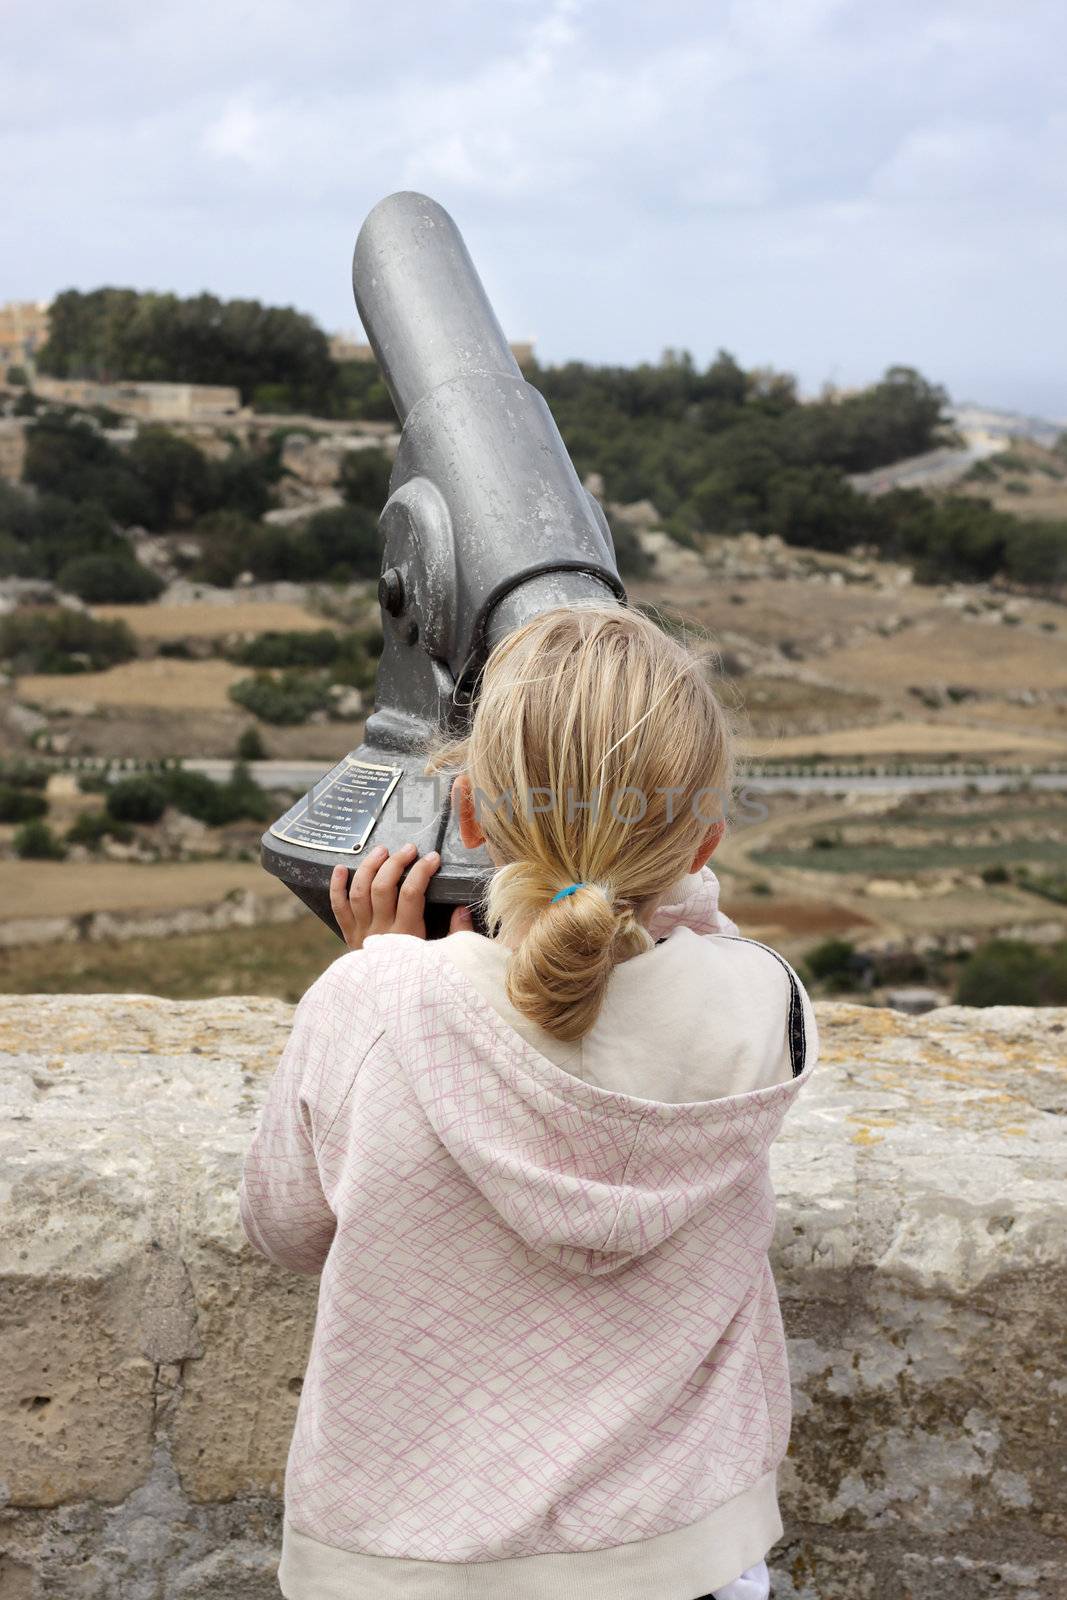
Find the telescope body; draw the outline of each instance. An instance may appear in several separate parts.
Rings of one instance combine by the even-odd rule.
[[[577,477],[547,403],[522,376],[456,226],[441,206],[423,195],[404,191],[382,200],[366,218],[354,248],[353,283],[357,307],[403,426],[380,527],[385,547],[379,589],[384,645],[378,668],[375,703],[362,742],[262,837],[262,863],[332,927],[328,880],[335,865],[357,868],[366,849],[415,842],[421,855],[439,849],[443,858],[427,895],[427,932],[444,933],[453,905],[474,903],[493,867],[484,851],[465,850],[450,812],[447,778],[424,775],[426,751],[440,734],[462,735],[474,710],[479,675],[492,645],[532,616],[565,603],[625,601],[605,514]]]

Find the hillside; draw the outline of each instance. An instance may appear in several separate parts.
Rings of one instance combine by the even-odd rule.
[[[579,470],[606,507],[629,594],[670,628],[710,635],[722,654],[721,692],[736,714],[746,765],[730,833],[718,857],[727,903],[745,926],[801,959],[827,960],[826,985],[879,992],[903,978],[961,986],[983,938],[1022,941],[1026,953],[1013,981],[1042,994],[1060,992],[1058,943],[1067,935],[1067,809],[1056,786],[1021,804],[1034,770],[1058,785],[1067,764],[1065,453],[1025,439],[991,451],[947,488],[858,487],[959,449],[941,390],[899,367],[862,394],[801,404],[788,374],[744,371],[725,353],[702,372],[683,354],[640,369],[530,366],[527,373],[548,397]],[[398,438],[363,376],[340,416],[272,410],[284,400],[222,362],[210,376],[231,389],[133,382],[99,387],[78,373],[0,392],[0,757],[0,868],[9,890],[0,929],[0,973],[7,988],[153,986],[183,996],[248,988],[296,997],[334,946],[284,895],[259,893],[255,860],[262,825],[361,737],[379,649],[377,522]],[[220,760],[213,778],[172,764]],[[944,799],[914,799],[944,782]],[[226,776],[234,755],[254,764]]]

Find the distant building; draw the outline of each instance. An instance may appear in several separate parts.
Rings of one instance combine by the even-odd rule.
[[[329,352],[332,359],[337,363],[356,361],[375,361],[374,353],[369,343],[361,340],[353,333],[342,333],[331,334],[329,341]]]
[[[43,399],[66,405],[86,408],[100,406],[145,422],[167,423],[213,421],[241,414],[240,392],[236,387],[157,382],[133,382],[97,383],[89,380],[37,377],[33,385],[34,393]]]
[[[331,335],[329,343],[329,351],[333,360],[340,363],[353,361],[372,362],[376,359],[371,345],[357,336],[354,332],[342,332]],[[534,348],[534,340],[511,341],[510,348],[520,367],[527,365],[533,360]]]
[[[32,371],[37,353],[47,340],[49,325],[49,304],[45,302],[8,302],[0,306],[0,380],[5,379],[8,369],[13,366],[23,366]]]
[[[1067,431],[1067,419],[1056,421],[969,403],[949,407],[949,415],[956,429],[971,443],[988,445],[988,451],[1009,446],[1014,439],[1026,439],[1048,448],[1053,448],[1062,434]]]

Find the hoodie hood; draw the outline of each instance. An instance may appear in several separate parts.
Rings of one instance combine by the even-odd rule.
[[[525,1248],[569,1271],[594,1277],[616,1272],[692,1227],[736,1237],[738,1221],[762,1212],[759,1248],[767,1248],[774,1225],[774,1207],[766,1185],[767,1154],[792,1098],[809,1069],[802,1053],[792,1081],[718,1099],[676,1103],[642,1099],[600,1088],[556,1066],[515,1033],[435,943],[427,944],[387,935],[373,941],[379,948],[400,941],[418,968],[419,1001],[391,1010],[398,1060],[409,1064],[412,1086],[442,1145]],[[432,1018],[432,1036],[426,1037],[426,1017]],[[420,1038],[402,1036],[418,1026]]]

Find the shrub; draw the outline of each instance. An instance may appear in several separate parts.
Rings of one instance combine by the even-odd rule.
[[[110,783],[109,776],[110,766],[101,771],[92,771],[79,774],[77,781],[77,786],[80,793],[87,794],[106,794]]]
[[[80,845],[96,851],[105,837],[110,837],[120,842],[129,842],[133,837],[133,830],[127,823],[118,821],[103,810],[82,813],[66,832],[66,840],[69,845]]]
[[[217,826],[230,819],[220,796],[221,786],[203,774],[182,768],[167,775],[166,794],[170,804],[177,810],[210,826]]]
[[[253,678],[243,679],[230,687],[229,694],[234,701],[264,721],[280,725],[302,724],[314,711],[327,708],[329,704],[326,681],[320,677],[289,670],[277,678],[266,672],[259,673]]]
[[[260,733],[256,725],[252,724],[243,730],[237,742],[236,753],[238,760],[242,762],[258,761],[267,759],[267,751]]]
[[[130,559],[130,545],[117,532],[104,506],[91,498],[77,503],[49,493],[31,496],[26,491],[0,483],[0,526],[3,536],[0,552],[0,571],[14,575],[54,579],[65,562],[89,554],[109,554]]]
[[[338,656],[330,670],[330,676],[334,681],[362,689],[372,688],[376,679],[377,662],[384,644],[380,629],[376,626],[370,629],[354,630],[342,636]]]
[[[388,499],[392,462],[383,450],[372,448],[346,451],[342,461],[339,485],[346,501],[363,508],[377,517]]]
[[[611,522],[610,524],[618,571],[622,577],[639,578],[647,576],[652,570],[653,562],[641,543],[639,536],[634,528],[625,523]]]
[[[230,659],[240,664],[260,668],[280,668],[304,666],[323,667],[333,662],[338,654],[340,642],[336,633],[328,628],[314,631],[268,631],[236,647],[230,654]]]
[[[157,598],[165,586],[161,578],[133,558],[104,554],[87,554],[68,561],[59,570],[55,581],[62,590],[74,594],[87,603],[143,603]]]
[[[977,1006],[1002,1005],[1042,1006],[1067,1004],[1067,940],[1047,950],[1018,939],[993,939],[976,949],[960,971],[955,1001],[959,1004]]]
[[[210,826],[220,826],[242,819],[261,821],[267,819],[272,809],[270,797],[254,780],[244,763],[237,762],[228,782],[223,784],[216,783],[205,775],[185,768],[179,768],[165,775],[166,792],[170,803],[178,810]]]
[[[1018,882],[1020,887],[1055,903],[1067,905],[1067,872],[1042,874],[1036,874],[1026,867],[1019,869]]]
[[[380,575],[383,545],[376,514],[361,506],[348,504],[316,514],[306,524],[302,537],[313,554],[314,571],[308,573],[308,577],[345,581],[356,579],[375,579]]]
[[[973,464],[964,476],[964,481],[983,482],[996,481],[997,471],[995,465],[987,459],[980,459]]]
[[[990,885],[1011,883],[1011,873],[1003,863],[995,863],[982,869],[980,876],[983,882]]]
[[[238,575],[248,566],[247,554],[257,534],[256,524],[237,511],[216,511],[198,521],[191,533],[200,550],[199,559],[192,569],[193,580],[223,587],[231,587]]]
[[[123,621],[100,621],[84,613],[64,608],[48,609],[19,609],[0,619],[0,659],[9,663],[14,673],[74,673],[86,670],[99,670],[137,656],[136,639]]]
[[[66,854],[65,846],[54,834],[46,823],[37,819],[27,822],[17,830],[13,840],[15,852],[21,859],[44,860],[62,860]]]
[[[48,809],[48,803],[43,795],[32,790],[13,786],[0,781],[0,823],[12,824],[21,823],[44,816]]]
[[[28,763],[23,761],[0,762],[0,784],[20,789],[43,791],[47,786],[49,772],[47,767]]]
[[[259,822],[268,820],[274,808],[270,796],[255,780],[244,761],[239,761],[234,765],[229,782],[221,786],[223,803],[228,813],[227,820],[251,820]]]
[[[812,978],[825,983],[833,990],[849,989],[855,981],[857,968],[857,955],[854,945],[848,940],[832,937],[821,942],[807,955],[806,964]]]
[[[145,775],[136,775],[118,781],[109,789],[106,804],[108,814],[117,821],[127,823],[156,823],[162,816],[168,801],[167,788],[159,778]]]

